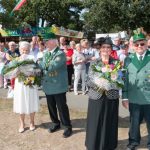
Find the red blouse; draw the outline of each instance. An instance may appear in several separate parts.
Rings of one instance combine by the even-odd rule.
[[[65,52],[66,56],[67,57],[72,57],[73,53],[73,49],[69,49]],[[67,61],[66,62],[67,65],[71,65],[72,63],[72,59]]]
[[[111,55],[110,56],[115,59],[118,59],[117,52],[115,50],[111,50]]]

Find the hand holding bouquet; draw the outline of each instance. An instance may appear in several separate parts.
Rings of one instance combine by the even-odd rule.
[[[122,66],[121,62],[117,61],[112,62],[114,63],[108,64],[104,64],[101,62],[97,63],[99,64],[94,64],[92,65],[92,69],[95,74],[94,79],[93,77],[93,81],[97,86],[97,88],[101,91],[108,91],[112,89],[119,89],[123,87],[124,83],[122,77],[123,79]]]
[[[28,60],[24,60],[20,61],[16,60],[11,61],[8,65],[4,66],[4,67],[2,71],[3,74],[6,79],[9,79],[18,77],[19,81],[24,83],[24,85],[30,85],[28,86],[36,85],[40,86],[41,78],[41,70],[37,67],[36,63],[32,60],[26,59]]]

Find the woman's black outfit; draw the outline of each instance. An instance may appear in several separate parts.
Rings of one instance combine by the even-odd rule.
[[[74,69],[72,64],[68,65],[67,65],[68,79],[68,84],[70,88],[72,85],[72,76],[74,72]]]
[[[98,91],[94,88],[96,87],[93,81],[93,77],[97,75],[99,75],[92,71],[91,67],[90,65],[89,76],[88,84],[89,90],[89,94],[88,92],[89,97],[88,110],[87,119],[86,138],[85,144],[87,148],[87,150],[113,150],[117,147],[118,135],[118,115],[119,97],[119,92],[117,89],[113,89],[107,92],[108,93],[104,92],[103,93],[97,92]],[[110,62],[111,64],[111,60],[110,58]],[[97,62],[100,61],[99,59]]]

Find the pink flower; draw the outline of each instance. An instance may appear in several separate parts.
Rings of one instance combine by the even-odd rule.
[[[107,73],[107,68],[106,67],[102,67],[101,70],[101,71],[105,73],[106,71]]]
[[[115,66],[114,64],[111,64],[109,65],[112,70],[116,67]]]

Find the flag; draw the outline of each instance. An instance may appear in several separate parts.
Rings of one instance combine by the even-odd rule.
[[[13,12],[16,11],[17,11],[24,5],[27,0],[19,0],[14,9],[11,11],[10,16],[13,16]]]
[[[17,4],[13,10],[13,11],[17,11],[18,10],[23,6],[26,1],[27,0],[20,0]]]

